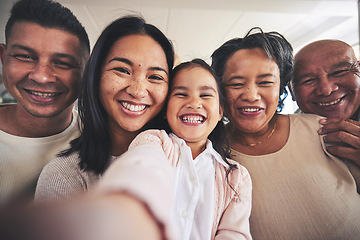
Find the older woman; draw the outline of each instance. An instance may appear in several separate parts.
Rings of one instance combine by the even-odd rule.
[[[94,47],[84,73],[78,108],[83,126],[81,136],[73,141],[70,148],[51,161],[44,169],[41,174],[38,183],[35,197],[36,201],[54,202],[88,190],[96,183],[112,161],[126,151],[130,143],[139,132],[150,127],[156,129],[156,124],[160,124],[163,118],[161,112],[168,92],[169,82],[169,74],[173,66],[174,54],[172,45],[162,32],[154,26],[146,23],[142,18],[130,16],[117,19],[105,28]]]
[[[283,105],[283,101],[287,94],[285,88],[289,82],[292,70],[292,48],[285,38],[276,32],[265,33],[261,31],[254,33],[252,29],[244,38],[231,39],[215,51],[212,56],[212,65],[217,73],[222,79],[224,93],[226,97],[225,114],[229,120],[227,127],[230,137],[233,158],[248,169],[253,182],[253,207],[250,223],[251,233],[254,239],[354,239],[360,235],[360,198],[356,184],[360,181],[359,177],[360,169],[352,163],[340,160],[326,152],[323,139],[318,135],[317,130],[321,127],[319,123],[320,117],[311,114],[297,115],[285,115],[279,114]]]

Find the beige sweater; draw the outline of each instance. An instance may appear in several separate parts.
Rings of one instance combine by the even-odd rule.
[[[280,151],[270,154],[259,156],[251,156],[242,154],[233,150],[234,159],[247,168],[251,176],[253,184],[253,208],[250,220],[250,228],[253,239],[258,240],[268,239],[285,240],[319,240],[360,239],[360,200],[359,189],[356,185],[360,180],[360,167],[350,162],[342,161],[328,154],[324,149],[324,142],[317,132],[320,127],[319,121],[320,117],[309,114],[290,115],[290,134],[287,143]]]

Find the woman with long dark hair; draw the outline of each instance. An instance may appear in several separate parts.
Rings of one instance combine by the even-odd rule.
[[[78,192],[87,191],[93,184],[97,182],[103,173],[114,159],[124,153],[131,142],[139,132],[149,128],[157,128],[163,124],[163,116],[161,112],[168,92],[170,71],[173,67],[174,55],[172,44],[158,28],[145,22],[141,17],[127,16],[116,20],[104,29],[95,45],[84,72],[78,103],[78,110],[82,125],[81,135],[71,142],[70,148],[63,152],[45,167],[39,179],[35,199],[42,201],[54,201],[69,197]]]

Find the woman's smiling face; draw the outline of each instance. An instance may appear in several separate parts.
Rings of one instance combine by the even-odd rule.
[[[164,104],[167,94],[169,81],[168,77],[169,71],[165,54],[161,46],[157,42],[147,35],[130,35],[121,38],[114,43],[104,63],[100,85],[100,96],[102,104],[108,114],[110,130],[118,132],[137,132],[147,123],[160,112]]]
[[[271,60],[262,49],[258,48],[252,49],[241,49],[234,53],[229,59],[226,64],[223,76],[223,84],[225,84],[225,95],[226,99],[225,106],[225,115],[230,119],[230,123],[238,130],[249,133],[257,133],[267,130],[268,124],[276,112],[279,96],[280,82],[279,69],[275,61]]]

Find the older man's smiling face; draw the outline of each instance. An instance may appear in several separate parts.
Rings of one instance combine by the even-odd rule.
[[[300,51],[295,58],[294,81],[292,87],[295,98],[301,110],[307,113],[312,113],[328,117],[335,117],[344,119],[352,117],[360,106],[360,89],[359,64],[351,47],[344,43],[339,41],[324,40],[309,45]]]

